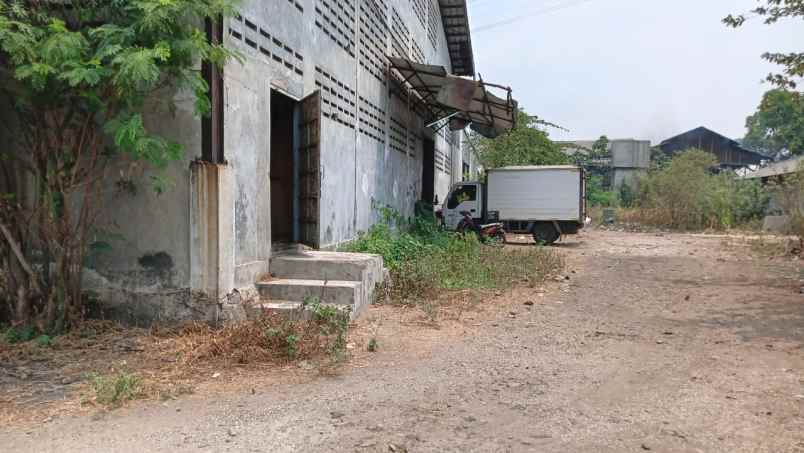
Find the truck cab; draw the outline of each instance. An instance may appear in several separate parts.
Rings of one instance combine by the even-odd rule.
[[[458,225],[463,217],[462,212],[468,211],[471,215],[477,224],[485,222],[484,213],[484,195],[483,185],[479,182],[463,182],[453,186],[448,196],[446,197],[441,209],[443,225],[447,229],[452,231],[456,230]]]

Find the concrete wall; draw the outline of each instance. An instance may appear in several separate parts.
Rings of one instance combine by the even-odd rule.
[[[123,160],[114,166],[104,198],[105,207],[99,222],[97,240],[108,242],[112,247],[109,252],[92,255],[86,277],[86,289],[96,291],[104,303],[106,316],[131,323],[166,322],[184,318],[208,318],[214,316],[215,303],[192,295],[191,285],[190,232],[189,212],[191,195],[190,176],[190,162],[199,157],[201,148],[201,123],[194,111],[194,99],[191,94],[166,90],[157,94],[149,104],[149,113],[145,117],[146,126],[151,131],[184,146],[185,156],[158,175],[169,179],[171,186],[162,194],[155,193],[151,178],[158,174],[150,168],[133,167]],[[164,97],[173,97],[177,109],[170,114],[163,103],[158,101]],[[132,190],[119,190],[117,183],[123,178]]]
[[[261,60],[247,59],[244,64],[230,64],[226,69],[224,79],[225,109],[224,118],[224,152],[232,172],[231,182],[233,187],[220,189],[230,191],[234,198],[234,261],[235,271],[232,289],[246,287],[253,284],[256,280],[268,273],[271,245],[270,227],[271,223],[270,196],[270,88],[267,67]]]
[[[275,89],[279,89],[298,99],[320,90],[322,95],[321,164],[320,242],[322,247],[329,247],[351,240],[378,220],[378,207],[389,206],[410,217],[421,192],[422,137],[432,135],[404,98],[393,91],[385,76],[383,54],[396,54],[449,68],[450,63],[437,0],[310,0],[306,1],[266,0],[249,0],[241,6],[242,18],[231,21],[227,30],[227,42],[245,54],[249,65],[254,59],[265,63],[259,72],[259,81]],[[442,200],[452,183],[460,179],[461,157],[456,135],[445,129],[435,136],[437,152],[436,192]],[[251,153],[240,145],[237,152]],[[227,75],[238,70],[227,68]],[[258,78],[252,77],[249,83],[253,85]]]
[[[610,147],[612,158],[612,166],[615,168],[631,168],[648,169],[650,166],[650,141],[624,139],[611,141]]]

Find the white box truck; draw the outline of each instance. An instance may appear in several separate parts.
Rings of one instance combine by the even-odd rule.
[[[441,217],[446,229],[455,230],[463,217],[462,212],[470,212],[476,224],[502,221],[508,233],[531,234],[538,243],[552,244],[563,235],[576,234],[586,223],[586,190],[584,169],[574,166],[522,166],[500,168],[487,171],[487,182],[462,182],[453,186],[441,209]]]

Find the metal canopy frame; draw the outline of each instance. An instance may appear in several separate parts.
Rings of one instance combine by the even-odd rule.
[[[484,135],[493,137],[516,126],[518,111],[517,103],[512,97],[512,91],[510,87],[484,82],[481,77],[475,81],[459,78],[448,73],[444,67],[416,63],[403,58],[388,57],[390,68],[389,72],[398,87],[392,86],[392,90],[404,91],[414,102],[418,110],[426,112],[426,123],[430,126],[446,120],[459,120],[466,124],[472,124],[474,130]],[[474,84],[474,90],[468,100],[469,108],[462,109],[442,103],[438,97],[447,84],[456,83],[458,78],[462,84]],[[505,98],[499,97],[489,92],[489,87],[505,91]],[[441,125],[438,130],[445,126]]]

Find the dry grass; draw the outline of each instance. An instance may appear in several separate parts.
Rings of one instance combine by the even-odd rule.
[[[184,394],[193,393],[198,385],[215,379],[223,371],[239,369],[246,373],[250,370],[278,369],[303,359],[315,364],[319,372],[331,374],[337,372],[345,357],[348,313],[314,308],[309,320],[290,321],[278,314],[266,313],[260,318],[218,328],[199,323],[191,324],[176,329],[127,329],[110,322],[89,322],[68,334],[54,339],[51,346],[44,347],[34,342],[12,344],[0,343],[0,423],[11,423],[40,420],[65,411],[70,412],[117,407],[135,399],[173,399]]]
[[[767,257],[775,257],[794,256],[801,255],[802,251],[802,245],[801,241],[798,237],[794,237],[761,235],[761,236],[749,240],[748,243],[751,252],[757,255]]]
[[[255,363],[284,362],[295,359],[318,357],[332,351],[338,336],[338,332],[330,332],[325,329],[325,320],[317,319],[292,321],[281,315],[268,313],[258,319],[231,324],[218,328],[200,323],[194,323],[166,335],[167,339],[171,340],[181,366],[189,368],[199,365],[217,364],[225,367]]]

